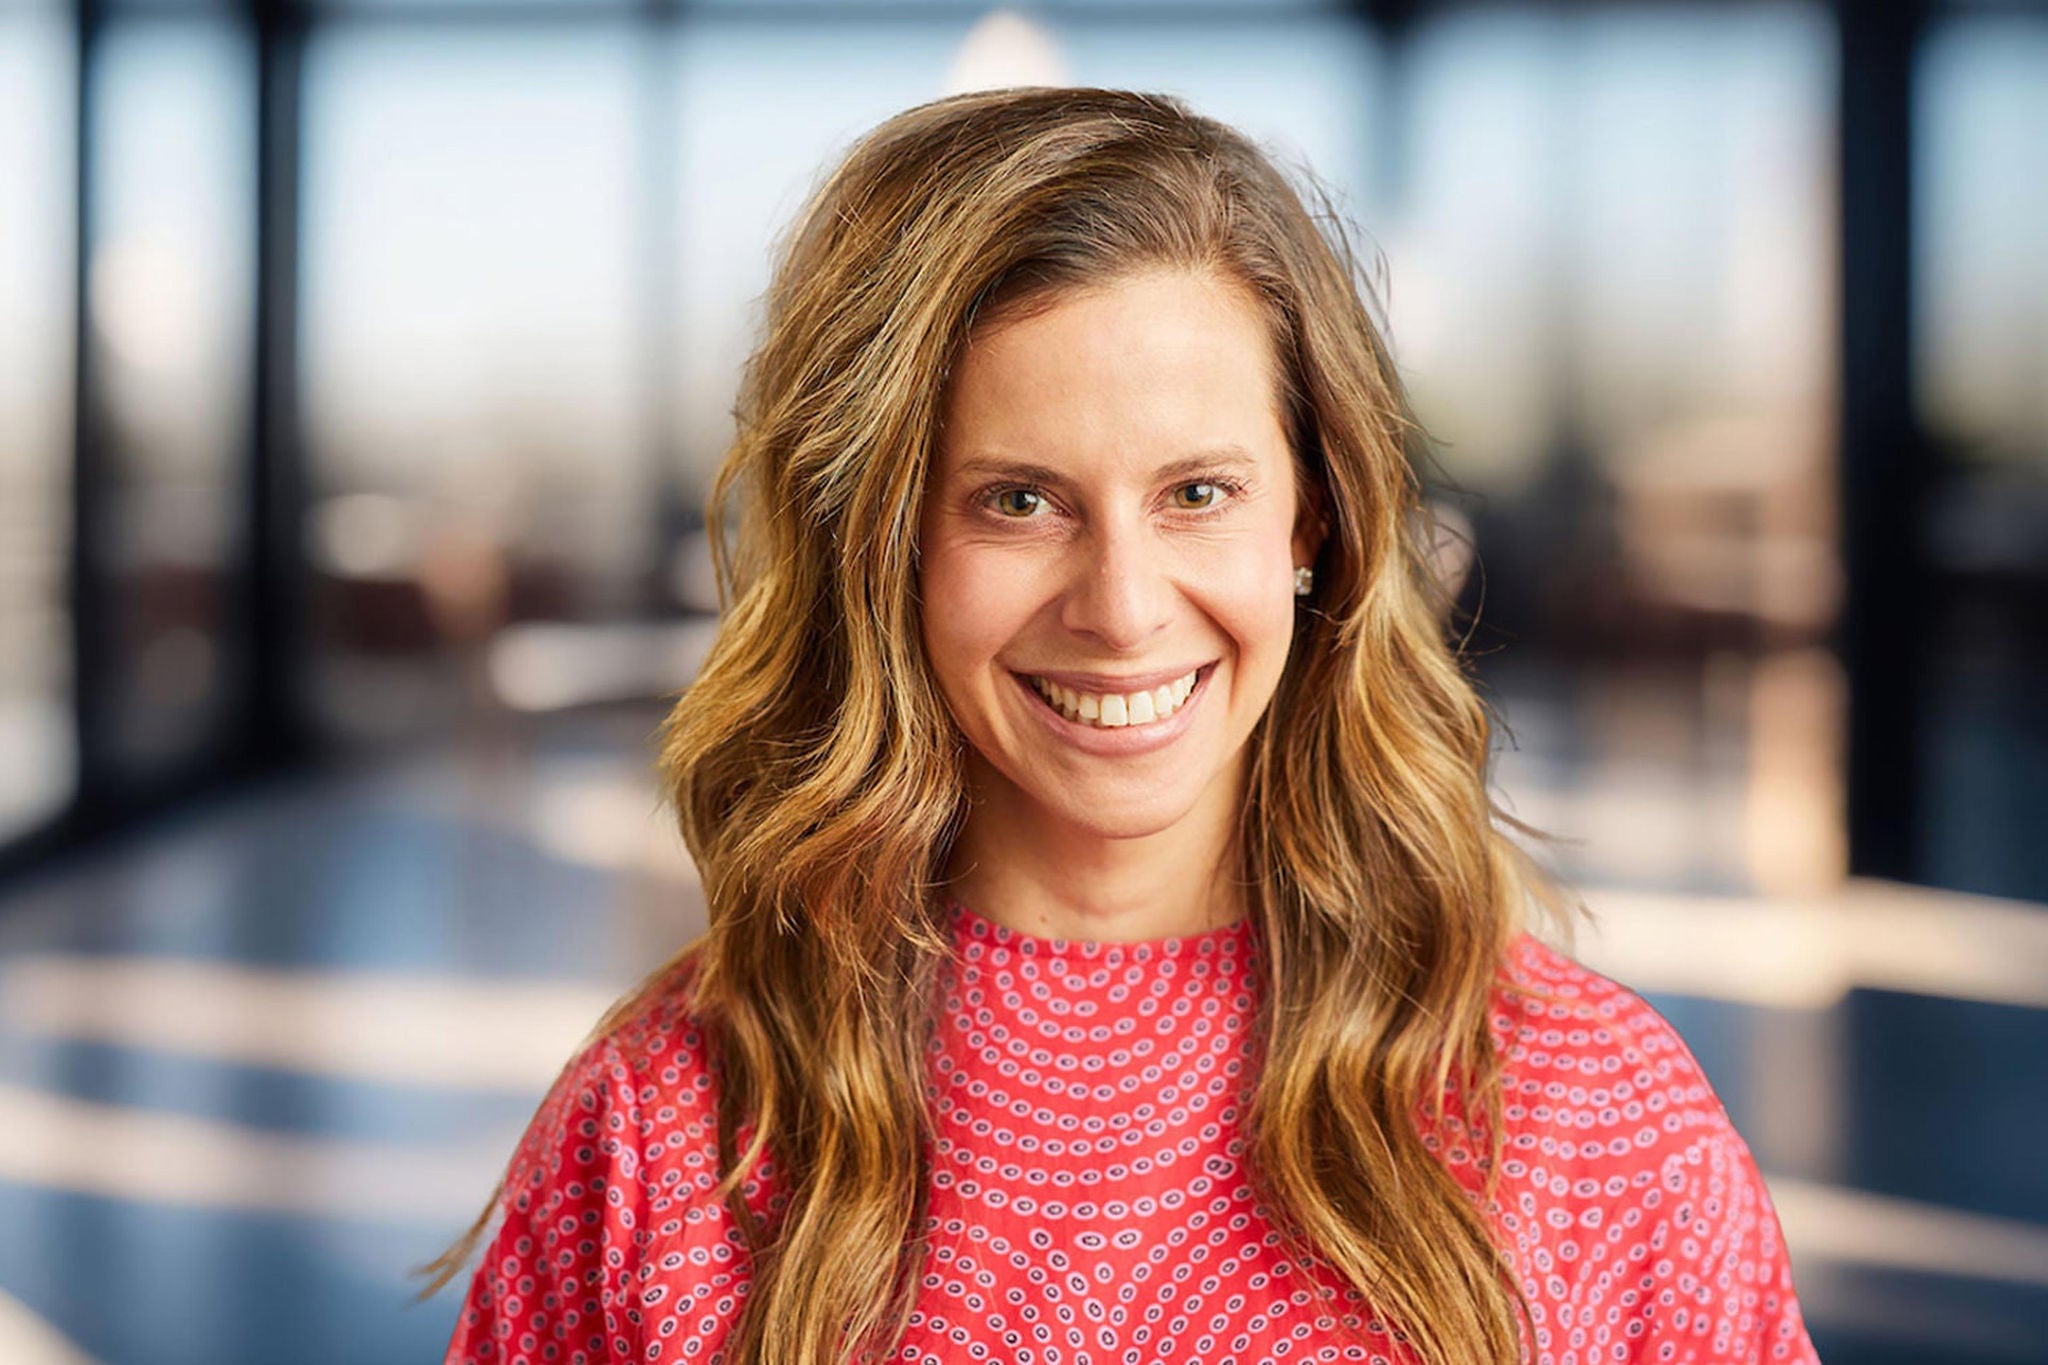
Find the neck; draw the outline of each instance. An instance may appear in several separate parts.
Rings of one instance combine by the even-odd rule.
[[[1236,820],[1241,798],[1242,773],[1228,769],[1183,817],[1163,829],[1135,835],[1109,835],[1074,823],[1028,799],[970,756],[973,809],[948,862],[947,889],[982,917],[1018,932],[1073,941],[1132,942],[1194,934],[1235,923],[1246,913],[1245,897],[1237,882]]]

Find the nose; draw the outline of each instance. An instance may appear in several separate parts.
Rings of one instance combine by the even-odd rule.
[[[1135,651],[1169,624],[1174,590],[1165,551],[1140,526],[1096,525],[1078,542],[1074,577],[1062,604],[1061,622],[1073,632],[1091,637],[1108,649],[1119,653]]]

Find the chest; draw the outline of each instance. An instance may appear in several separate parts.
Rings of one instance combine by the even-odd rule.
[[[912,1319],[896,1359],[907,1363],[980,1359],[1089,1365],[1150,1361],[1402,1360],[1401,1352],[1352,1291],[1293,1262],[1225,1142],[1116,1178],[1051,1187],[1049,1194],[1011,1193],[960,1181],[933,1185],[928,1256]],[[1332,1307],[1358,1330],[1345,1332],[1332,1317]]]
[[[1155,1012],[1037,1009],[1014,994],[988,1008],[969,991],[934,1043],[929,1093],[936,1121],[926,1267],[898,1361],[994,1360],[1086,1365],[1147,1361],[1401,1360],[1399,1348],[1349,1287],[1296,1263],[1256,1196],[1244,1157],[1242,1118],[1253,1060],[1247,1001],[1222,981],[1161,998]]]

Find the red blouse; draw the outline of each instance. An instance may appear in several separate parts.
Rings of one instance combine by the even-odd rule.
[[[958,956],[949,969],[927,1082],[937,1126],[929,1213],[930,1253],[898,1361],[1113,1365],[1130,1362],[1409,1361],[1411,1354],[1334,1271],[1289,1258],[1248,1184],[1239,1120],[1258,988],[1257,941],[1248,922],[1186,937],[1130,945],[1066,942],[1012,932],[956,905],[949,910]],[[1638,1361],[1815,1361],[1793,1290],[1781,1231],[1750,1153],[1679,1035],[1638,996],[1523,935],[1493,996],[1492,1027],[1503,1054],[1505,1146],[1490,1221],[1516,1267],[1534,1316],[1529,1360],[1556,1365]],[[476,1271],[446,1358],[447,1362],[674,1362],[716,1359],[748,1285],[747,1253],[727,1210],[709,1195],[716,1182],[715,1104],[701,1034],[672,1002],[655,1005],[584,1052],[544,1101],[515,1154],[496,1237]],[[1455,1116],[1424,1138],[1476,1198],[1484,1177]],[[1338,1332],[1316,1288],[1325,1286],[1363,1334]],[[746,1189],[765,1210],[774,1172]]]

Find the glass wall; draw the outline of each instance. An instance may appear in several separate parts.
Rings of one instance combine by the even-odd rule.
[[[1557,850],[1573,876],[1690,889],[1795,891],[1827,886],[1844,867],[1839,776],[1842,680],[1826,643],[1840,592],[1833,508],[1833,26],[1815,5],[1460,11],[1422,22],[1404,44],[1399,173],[1386,219],[1394,346],[1435,444],[1440,500],[1477,553],[1464,601],[1479,618],[1472,645],[1516,735],[1500,771],[1520,816],[1584,845]]]
[[[89,96],[93,102],[87,326],[98,406],[94,418],[105,603],[106,693],[103,737],[111,772],[141,785],[190,769],[222,749],[241,694],[245,644],[237,573],[246,556],[247,475],[254,340],[255,71],[249,36],[234,19],[187,15],[174,18],[119,17],[104,30]]]
[[[612,23],[460,31],[363,23],[319,33],[306,53],[302,303],[304,404],[313,490],[306,545],[315,577],[315,695],[324,721],[350,734],[417,729],[466,697],[443,689],[437,662],[515,619],[597,619],[633,611],[655,553],[644,425],[649,386],[639,364],[644,227],[634,30]]]
[[[1918,406],[1935,454],[1935,494],[1928,513],[1927,548],[1936,582],[1936,612],[1927,653],[1930,724],[1923,738],[1920,816],[1926,831],[1927,879],[1959,889],[2048,900],[2048,864],[2037,855],[2048,790],[2048,588],[2048,319],[2048,38],[2048,15],[1991,11],[1944,18],[1927,35],[1916,74],[1914,269]]]

